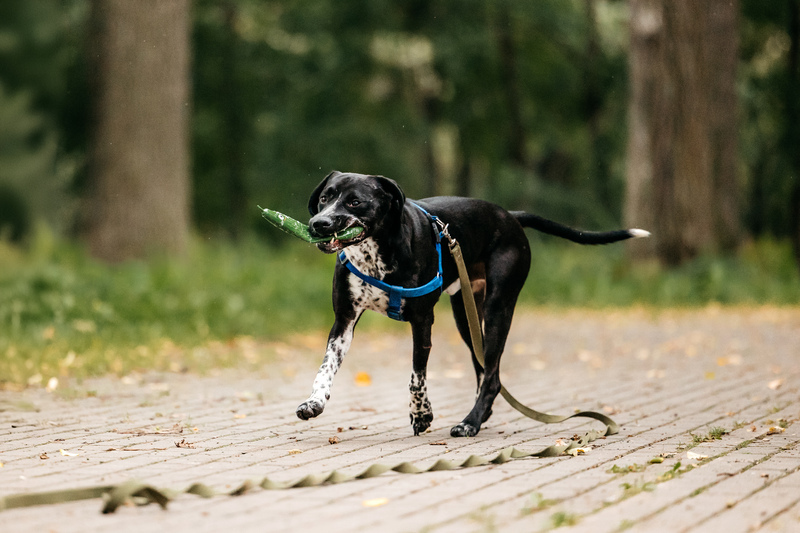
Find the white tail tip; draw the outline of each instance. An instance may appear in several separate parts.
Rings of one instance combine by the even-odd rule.
[[[650,237],[651,233],[648,231],[634,228],[629,230],[628,231],[632,238],[643,238]]]

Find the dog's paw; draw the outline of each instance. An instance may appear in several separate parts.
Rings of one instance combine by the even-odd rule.
[[[477,428],[469,424],[463,422],[451,428],[450,433],[452,437],[472,437],[478,434],[480,428]]]
[[[320,401],[310,399],[297,406],[296,413],[299,419],[306,420],[316,417],[322,413],[324,409],[324,405]]]
[[[423,413],[410,413],[411,427],[412,425],[415,437],[426,431],[430,426],[432,422],[433,418],[433,413],[430,411]]]

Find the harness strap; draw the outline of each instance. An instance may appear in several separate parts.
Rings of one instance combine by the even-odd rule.
[[[407,288],[397,285],[392,285],[359,271],[356,266],[352,264],[343,250],[338,255],[338,259],[350,272],[363,281],[389,294],[389,306],[386,313],[390,318],[400,321],[404,321],[401,310],[403,298],[408,298],[424,296],[442,287],[443,281],[443,274],[441,240],[443,232],[439,231],[438,217],[432,215],[416,203],[410,202],[430,219],[435,234],[435,247],[438,258],[438,269],[434,278],[422,286],[414,288]]]

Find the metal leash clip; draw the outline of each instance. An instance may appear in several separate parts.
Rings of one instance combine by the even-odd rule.
[[[451,248],[456,244],[455,238],[451,236],[448,230],[449,224],[445,224],[442,220],[437,217],[435,221],[440,228],[440,236],[445,238],[447,240],[448,244]]]

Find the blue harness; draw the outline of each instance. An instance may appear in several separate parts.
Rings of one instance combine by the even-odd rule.
[[[351,273],[367,283],[389,294],[389,306],[386,314],[391,318],[400,321],[405,321],[401,312],[402,298],[420,297],[441,289],[443,282],[443,276],[441,242],[443,232],[437,224],[441,224],[437,216],[432,215],[416,203],[410,202],[430,219],[435,235],[435,246],[438,257],[438,270],[436,276],[429,282],[417,288],[407,288],[395,285],[391,285],[359,271],[349,260],[344,251],[340,252],[338,259]]]

